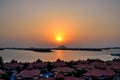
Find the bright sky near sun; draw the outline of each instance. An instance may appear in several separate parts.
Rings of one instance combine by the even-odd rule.
[[[103,47],[116,46],[120,46],[120,36],[119,38],[120,30],[120,0],[0,0],[0,47],[57,47],[61,45],[64,45],[68,47]]]
[[[62,37],[63,36],[57,36],[56,39],[59,43],[60,42],[63,40]]]

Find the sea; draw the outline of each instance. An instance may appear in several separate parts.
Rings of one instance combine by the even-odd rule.
[[[3,58],[4,62],[9,62],[13,59],[17,60],[19,62],[33,62],[37,60],[37,59],[41,59],[43,61],[48,61],[53,62],[57,60],[58,58],[65,61],[70,61],[74,60],[72,61],[80,60],[95,59],[100,59],[104,61],[113,60],[115,58],[120,58],[117,56],[113,56],[110,54],[115,53],[120,53],[120,49],[102,50],[104,51],[83,51],[67,50],[55,50],[52,52],[36,52],[32,51],[20,50],[10,50],[4,49],[6,50],[0,50],[0,56]]]

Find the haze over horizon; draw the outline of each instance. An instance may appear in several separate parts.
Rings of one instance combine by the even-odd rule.
[[[65,45],[67,47],[115,47],[120,46],[120,35],[119,37],[120,31],[120,0],[0,0],[0,47],[52,47],[57,47],[61,45]]]

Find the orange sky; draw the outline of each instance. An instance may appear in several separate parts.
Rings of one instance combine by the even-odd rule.
[[[120,38],[118,34],[120,34],[120,22],[119,24],[120,18],[120,4],[119,6],[120,1],[116,0],[114,1],[110,0],[102,1],[103,0],[97,1],[93,1],[85,0],[87,1],[79,0],[71,1],[73,0],[65,1],[58,1],[54,0],[52,1],[46,0],[48,1],[41,0],[43,1],[12,1],[6,0],[8,1],[1,0],[0,3],[0,13],[1,11],[0,18],[0,47],[57,47],[60,45],[65,45],[69,47],[97,47],[116,46],[120,46]],[[62,41],[60,42],[59,43],[56,39],[57,35],[58,36],[62,37]]]

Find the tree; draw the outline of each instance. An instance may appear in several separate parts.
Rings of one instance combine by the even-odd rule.
[[[0,68],[3,68],[3,60],[1,56],[0,57]]]

